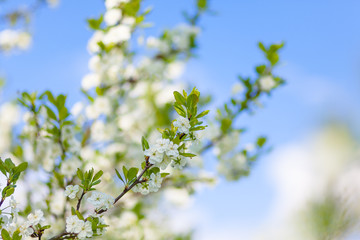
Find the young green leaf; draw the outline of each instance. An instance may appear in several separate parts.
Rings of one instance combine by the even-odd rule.
[[[130,181],[138,176],[137,175],[137,174],[139,170],[138,168],[130,168],[127,174],[127,179]]]
[[[185,105],[186,100],[185,99],[179,92],[175,91],[173,92],[176,102],[182,105]]]

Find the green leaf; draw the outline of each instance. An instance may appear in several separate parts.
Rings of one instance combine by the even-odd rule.
[[[77,215],[80,220],[84,220],[84,218],[81,213],[77,210],[75,210],[75,214]]]
[[[185,99],[179,92],[175,91],[173,92],[176,102],[177,102],[182,105],[185,105],[186,100]]]
[[[103,20],[103,15],[102,15],[97,19],[89,19],[87,20],[88,24],[89,27],[94,30],[99,30],[101,26],[101,24]]]
[[[127,177],[129,181],[137,177],[137,174],[139,170],[138,168],[130,168],[127,174]]]
[[[261,75],[265,73],[266,69],[266,65],[260,65],[256,67],[256,72]]]
[[[62,94],[60,94],[59,96],[58,94],[56,101],[56,105],[55,105],[57,108],[60,113],[60,110],[64,108],[66,99],[66,96]]]
[[[158,167],[154,167],[149,170],[149,175],[153,174],[152,173],[156,174],[160,172],[160,169]]]
[[[6,176],[7,175],[7,171],[5,167],[4,163],[1,159],[0,157],[0,171]]]
[[[41,99],[45,96],[47,96],[49,101],[55,106],[56,106],[57,102],[54,97],[52,93],[51,92],[47,90],[47,91],[44,92],[39,98]]]
[[[76,211],[74,207],[71,207],[71,211],[72,215],[76,215]]]
[[[146,149],[149,149],[149,144],[143,135],[141,142],[142,142],[142,148],[144,152]]]
[[[225,118],[221,120],[221,127],[220,127],[222,132],[225,133],[229,130],[232,124],[232,120],[229,118]]]
[[[176,103],[175,102],[174,107],[175,111],[181,116],[185,118],[186,118],[186,113],[182,106]]]
[[[57,117],[55,113],[50,109],[52,108],[47,107],[49,106],[43,105],[46,109],[47,111],[47,115],[52,119],[56,121],[57,121]]]
[[[199,9],[203,11],[207,9],[207,0],[197,0],[197,5]]]
[[[205,111],[204,111],[197,115],[196,118],[200,118],[205,116],[206,115],[211,111],[207,110]]]
[[[259,137],[257,140],[257,144],[259,147],[263,147],[263,146],[266,142],[268,140],[264,137]]]
[[[125,185],[125,182],[120,173],[119,173],[117,169],[115,169],[117,176]]]
[[[261,50],[266,53],[267,51],[265,47],[262,42],[259,42],[258,45]]]
[[[78,168],[77,173],[78,178],[82,181],[84,180],[84,176],[82,171]]]
[[[191,158],[197,156],[195,154],[189,153],[178,153],[181,155],[185,157],[190,157]]]
[[[196,115],[197,109],[197,104],[199,100],[198,96],[195,94],[191,94],[187,97],[186,106],[190,117],[191,116]]]
[[[16,188],[11,187],[13,188],[10,188],[7,190],[6,191],[5,197],[9,197],[10,196],[14,193],[15,189]]]
[[[200,93],[196,87],[194,87],[190,94],[194,94],[199,98],[200,97]]]
[[[162,173],[160,174],[163,179],[165,177],[171,174],[169,173]]]
[[[277,53],[273,53],[267,56],[267,57],[271,64],[271,65],[275,65],[279,60],[279,55]]]
[[[64,120],[69,116],[68,109],[66,107],[62,107],[60,111],[59,112],[59,119],[60,121]]]
[[[8,171],[8,172],[12,170],[15,166],[15,165],[10,158],[6,158],[8,159],[5,159],[5,167]]]
[[[186,100],[187,98],[187,94],[185,90],[183,90],[183,95]]]
[[[132,16],[132,17],[136,16],[138,12],[140,9],[140,1],[142,0],[132,0],[125,4],[125,6],[123,8],[123,15],[125,15]]]
[[[43,229],[43,230],[51,228],[51,225],[44,225],[46,226],[42,226],[41,229]]]
[[[96,181],[96,180],[100,179],[103,174],[103,171],[101,170],[98,172],[97,172],[92,180],[92,181]]]
[[[123,173],[125,178],[127,179],[127,175],[128,171],[126,167],[124,165],[123,167]]]
[[[20,163],[16,168],[15,171],[16,173],[20,173],[26,170],[28,166],[28,163],[26,162],[22,162],[24,163]]]
[[[91,186],[93,186],[97,185],[101,183],[101,180],[96,180],[98,181],[93,181],[91,184]],[[94,188],[94,190],[95,190],[95,189]]]
[[[203,130],[208,126],[197,126],[199,127],[190,128],[190,131],[196,131]]]
[[[15,240],[20,240],[23,238],[20,236],[20,232],[21,231],[17,230],[13,233],[12,239]]]
[[[12,240],[9,233],[7,233],[9,232],[4,229],[2,229],[1,234],[3,240]]]

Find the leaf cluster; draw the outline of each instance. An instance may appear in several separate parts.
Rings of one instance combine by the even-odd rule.
[[[101,170],[94,174],[94,170],[93,168],[89,170],[84,172],[80,169],[78,168],[77,172],[77,176],[81,182],[81,183],[79,186],[85,191],[83,192],[87,192],[95,190],[94,186],[100,184],[101,180],[102,179],[100,179],[103,174],[103,171]]]

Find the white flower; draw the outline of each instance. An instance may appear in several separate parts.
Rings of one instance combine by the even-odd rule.
[[[152,192],[157,192],[161,186],[162,180],[163,180],[159,171],[157,174],[152,173],[150,176],[149,185],[149,191]]]
[[[253,152],[256,148],[255,144],[251,143],[249,143],[245,145],[244,149],[248,152]]]
[[[34,231],[31,227],[30,229],[31,224],[27,221],[25,222],[21,225],[20,225],[19,229],[20,231],[20,235],[23,237],[28,237],[35,232]]]
[[[44,215],[42,211],[40,210],[36,210],[34,214],[32,213],[30,213],[27,217],[28,220],[30,225],[36,225],[41,222],[45,221]]]
[[[128,79],[132,78],[136,78],[137,76],[137,71],[135,67],[132,65],[130,64],[126,66],[124,74],[123,73],[124,78]]]
[[[81,85],[83,90],[84,89],[86,91],[90,90],[91,88],[98,87],[100,85],[101,81],[101,79],[99,75],[95,73],[91,73],[86,75],[85,75],[82,80]]]
[[[240,82],[238,82],[234,84],[232,88],[231,93],[233,95],[235,95],[243,91],[244,89],[243,83],[242,85]]]
[[[18,48],[22,50],[23,50],[27,49],[30,45],[31,41],[31,36],[29,33],[25,32],[21,32],[16,30],[7,29],[0,32],[0,49],[5,51],[9,51],[15,49],[13,48]]]
[[[229,158],[222,158],[218,166],[217,165],[218,172],[226,177],[226,179],[231,180],[236,180],[243,174],[247,172],[249,167],[248,165],[246,156],[242,153],[239,153]]]
[[[170,37],[171,35],[172,40],[176,46],[177,47],[184,50],[190,47],[191,40],[190,36],[198,34],[199,30],[199,28],[192,26],[183,24],[178,26],[175,29],[170,32]]]
[[[116,126],[112,124],[106,124],[101,120],[96,120],[91,127],[91,139],[95,141],[93,142],[99,142],[104,141],[111,140],[114,135],[116,132]]]
[[[165,139],[161,138],[156,140],[156,145],[155,145],[158,152],[163,153],[167,151],[170,143],[170,140],[169,139]]]
[[[163,153],[159,152],[157,148],[153,147],[150,147],[150,148],[144,151],[144,155],[149,157],[149,162],[153,164],[158,163],[160,163],[163,159]]]
[[[179,156],[181,157],[172,160],[171,163],[171,167],[175,168],[176,169],[181,169],[179,170],[183,169],[183,168],[187,163],[187,158],[186,158],[182,156]]]
[[[174,122],[173,124],[175,128],[176,127],[177,127],[179,132],[182,133],[188,134],[189,132],[190,126],[191,128],[190,123],[188,119],[183,117],[178,117]]]
[[[165,170],[167,168],[171,161],[171,158],[166,155],[165,155],[162,162],[158,163],[157,166],[161,168],[163,170]]]
[[[145,182],[145,183],[138,184],[133,187],[132,189],[134,192],[138,192],[142,194],[142,195],[146,195],[149,194],[150,190],[149,192],[149,187],[148,183]]]
[[[120,9],[116,9],[115,8],[108,10],[104,15],[104,20],[108,26],[111,26],[117,24],[120,20],[122,16],[122,13]]]
[[[108,115],[111,114],[112,108],[109,98],[105,97],[97,97],[92,105],[87,106],[85,110],[86,116],[90,119],[95,119],[99,117],[102,114]]]
[[[87,221],[88,222],[80,221],[82,222],[79,228],[80,228],[80,230],[77,236],[80,239],[84,239],[88,237],[92,237],[93,233],[92,229],[92,225],[91,222]]]
[[[97,97],[94,102],[94,107],[96,112],[100,114],[98,115],[103,114],[107,115],[111,114],[112,110],[111,103],[109,99],[110,98],[104,97]]]
[[[80,168],[82,164],[80,160],[76,157],[72,157],[64,161],[61,165],[60,169],[60,173],[64,175],[69,178],[71,178],[76,172],[77,168]]]
[[[92,192],[92,193],[91,197],[86,200],[91,203],[97,210],[102,209],[104,210],[109,209],[113,206],[114,200],[114,198],[104,193],[98,192]]]
[[[18,35],[18,37],[17,44],[20,49],[24,50],[28,49],[31,43],[31,35],[29,33],[25,32],[20,32]]]
[[[75,103],[72,107],[70,111],[73,116],[76,117],[80,114],[84,107],[84,104],[82,102],[79,102]]]
[[[270,76],[264,76],[259,79],[260,89],[263,91],[269,91],[273,89],[276,85],[276,83],[274,79]]]
[[[66,218],[66,231],[69,233],[76,233],[80,232],[80,228],[81,225],[83,221],[78,219],[78,217],[76,216],[70,216]],[[78,229],[79,231],[77,231]]]
[[[11,196],[9,206],[10,204],[11,210],[11,212],[14,214],[19,212],[20,211],[17,207],[18,204],[15,199],[14,196]]]
[[[89,70],[96,72],[97,72],[101,71],[102,67],[101,57],[99,55],[95,55],[91,57],[88,63],[88,66]]]
[[[169,64],[168,65],[165,73],[167,78],[172,79],[178,79],[183,74],[185,65],[184,62],[176,61]]]
[[[63,213],[65,204],[66,204],[66,198],[63,189],[60,188],[56,190],[55,191],[51,197],[50,200],[50,209],[51,213],[56,214],[54,215],[59,215]]]
[[[70,197],[68,198],[73,199],[75,198],[77,193],[79,190],[79,186],[77,185],[68,185],[66,188],[65,192],[65,196]]]
[[[178,145],[173,143],[174,142],[170,142],[170,144],[168,146],[166,153],[167,156],[170,156],[175,157],[175,158],[179,156],[179,152],[178,150],[179,146]]]
[[[117,25],[119,26],[112,27],[105,35],[103,39],[104,44],[106,44],[107,45],[112,43],[116,44],[121,42],[129,40],[131,36],[131,27],[127,25]]]
[[[201,139],[203,138],[203,132],[196,131],[198,132],[193,132],[193,136],[192,140],[193,140],[195,144],[199,144]]]
[[[131,26],[135,24],[136,20],[134,17],[124,17],[121,23],[127,25]]]
[[[100,42],[103,40],[104,34],[102,31],[96,31],[90,39],[87,46],[88,50],[90,53],[94,53],[100,51],[100,48],[98,44]]]
[[[171,50],[171,44],[170,44],[166,41],[151,36],[146,39],[146,45],[148,48],[157,49],[162,53],[166,54],[170,52]]]

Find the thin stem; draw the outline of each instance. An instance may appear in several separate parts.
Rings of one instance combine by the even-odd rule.
[[[78,201],[77,206],[77,211],[79,211],[81,204],[83,198],[86,193],[86,191],[83,191]]]
[[[125,188],[121,194],[120,192],[120,196],[119,194],[114,201],[114,205],[129,191],[136,185],[141,182],[142,182],[141,178],[149,168],[153,166],[153,164],[150,164],[148,161],[149,157],[147,157],[146,165],[142,172],[141,172],[137,178],[129,187],[125,187]]]

